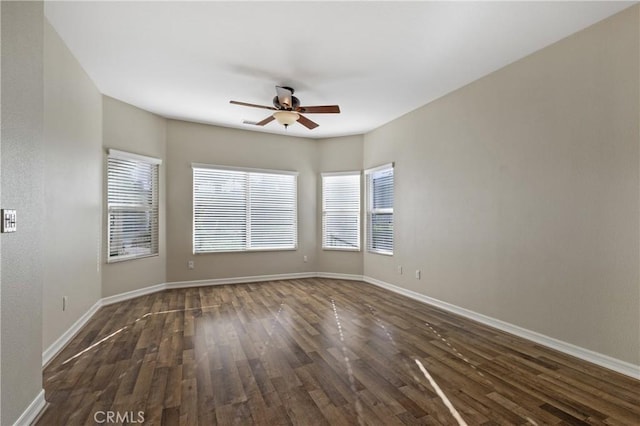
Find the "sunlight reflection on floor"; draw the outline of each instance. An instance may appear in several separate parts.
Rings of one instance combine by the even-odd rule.
[[[360,399],[355,383],[355,379],[352,368],[351,363],[348,356],[341,322],[334,299],[331,299],[331,303],[335,318],[339,333],[340,340],[342,344],[341,348],[347,368],[348,376],[350,384],[351,389],[355,396],[355,405],[358,423],[362,426],[364,423],[362,419],[362,408]]]

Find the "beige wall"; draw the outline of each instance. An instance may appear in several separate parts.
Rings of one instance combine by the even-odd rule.
[[[363,275],[363,241],[361,238],[361,252],[322,250],[322,184],[320,172],[362,171],[363,153],[363,135],[351,136],[317,140],[318,164],[317,203],[317,256],[317,271],[322,272]]]
[[[2,234],[0,239],[2,248],[0,286],[1,298],[1,368],[0,425],[11,425],[42,390],[42,302],[44,224],[43,151],[43,3],[35,2],[3,2],[1,12],[2,49],[1,72],[2,110],[1,206],[17,210],[17,233]]]
[[[163,163],[160,167],[159,180],[160,184],[159,235],[159,256],[131,260],[107,264],[103,264],[102,279],[102,296],[106,297],[166,282],[166,184],[167,180],[166,169],[166,120],[143,110],[109,97],[103,96],[103,107],[103,202],[106,207],[106,168],[107,149],[111,148],[162,159]],[[107,251],[106,246],[107,242],[106,227],[103,227],[103,262],[106,262]],[[103,223],[106,223],[106,208],[103,211]]]
[[[316,195],[317,173],[316,142],[308,139],[268,134],[169,120],[167,130],[167,174],[168,178],[167,205],[167,236],[168,242],[167,277],[170,282],[316,271]],[[289,251],[236,253],[192,254],[192,166],[193,162],[218,165],[298,171],[298,249]],[[188,260],[193,260],[196,266],[192,271],[187,268]],[[308,255],[308,262],[303,262],[303,255]]]
[[[364,167],[396,161],[395,256],[365,254],[364,274],[630,363],[640,364],[640,304],[639,91],[639,6],[633,7],[496,72],[365,135]],[[422,280],[414,279],[414,270],[422,270]],[[395,273],[397,265],[404,266],[404,276]]]
[[[46,232],[45,237],[43,297],[43,351],[59,337],[101,297],[101,275],[100,266],[102,199],[102,96],[50,24],[45,21],[44,32],[44,125],[45,155],[44,172],[47,179],[44,187],[46,208],[44,214]],[[63,312],[62,297],[68,297],[67,307]]]

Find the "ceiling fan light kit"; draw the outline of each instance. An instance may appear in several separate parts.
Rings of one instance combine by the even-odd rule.
[[[297,122],[311,130],[319,125],[301,114],[302,113],[340,113],[340,109],[338,105],[311,106],[300,106],[300,102],[298,98],[293,96],[294,88],[283,86],[276,86],[276,91],[277,95],[273,98],[273,107],[230,100],[230,103],[238,105],[251,107],[271,110],[275,111],[272,115],[256,123],[251,123],[259,126],[263,126],[274,120],[286,128],[293,123]],[[251,124],[245,121],[244,124]]]
[[[278,123],[282,125],[286,128],[290,125],[294,123],[298,120],[300,116],[297,112],[289,111],[278,111],[273,114],[273,116]]]

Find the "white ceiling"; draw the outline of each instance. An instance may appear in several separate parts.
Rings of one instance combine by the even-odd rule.
[[[46,16],[102,93],[163,116],[230,127],[317,138],[365,133],[487,74],[630,6],[630,2],[234,2],[46,2]],[[269,106],[275,93],[274,85],[287,85],[294,88],[303,105],[339,104],[343,113],[336,115],[307,115],[321,126],[311,131],[297,124],[286,130],[273,122],[263,128],[242,124],[242,120],[261,121],[269,111],[228,104],[230,99]]]

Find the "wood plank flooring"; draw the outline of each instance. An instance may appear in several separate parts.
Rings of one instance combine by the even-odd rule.
[[[146,425],[419,425],[531,425],[640,424],[640,382],[549,349],[364,283],[327,279],[308,279],[170,290],[103,307],[59,355],[44,369],[44,388],[49,406],[38,421],[38,425],[85,425],[105,421],[110,410],[116,424],[139,424],[140,411]]]

